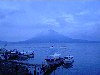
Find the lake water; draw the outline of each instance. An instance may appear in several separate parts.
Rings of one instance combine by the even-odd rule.
[[[46,57],[55,53],[59,53],[62,55],[60,56],[65,56],[69,55],[69,54],[74,56],[75,63],[74,61],[73,66],[72,68],[68,68],[68,69],[62,66],[58,68],[50,74],[53,75],[100,75],[100,44],[98,43],[42,43],[38,44],[40,43],[36,43],[34,44],[8,44],[6,48],[7,49],[18,49],[20,51],[34,51],[35,53],[35,58],[33,59],[31,59],[25,62],[31,63],[35,63],[39,64],[43,62],[44,62],[44,60]],[[0,46],[1,47],[3,47],[2,43]],[[53,47],[53,48],[51,47],[52,45]]]

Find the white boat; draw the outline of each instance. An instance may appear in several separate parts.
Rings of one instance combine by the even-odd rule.
[[[75,61],[74,60],[73,56],[69,56],[71,55],[64,57],[63,60],[64,64],[71,64]]]
[[[47,63],[47,64],[51,65],[55,64],[59,64],[62,60],[61,61],[62,57],[61,59],[60,56],[61,54],[54,53],[56,54],[52,55],[51,55],[45,59]]]
[[[21,54],[19,55],[23,56],[27,56],[29,58],[34,58],[34,51],[30,52],[20,52]]]

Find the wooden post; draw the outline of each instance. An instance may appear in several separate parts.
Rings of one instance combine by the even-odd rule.
[[[38,69],[37,74],[38,75],[40,75],[40,72],[38,67],[37,71]]]
[[[35,64],[34,75],[36,75],[36,66]]]

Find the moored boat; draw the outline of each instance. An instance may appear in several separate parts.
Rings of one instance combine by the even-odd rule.
[[[51,65],[56,64],[60,64],[62,62],[62,58],[60,56],[61,54],[54,53],[56,54],[52,55],[51,55],[45,59],[47,63],[47,64]]]
[[[69,56],[71,55],[64,57],[63,59],[63,63],[66,64],[71,64],[75,61],[74,60],[73,56]]]

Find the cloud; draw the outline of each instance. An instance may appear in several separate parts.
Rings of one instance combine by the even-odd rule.
[[[91,25],[89,26],[94,25],[97,23],[95,22],[88,22],[83,25],[88,25],[86,26]]]
[[[68,23],[72,23],[70,24],[75,23],[76,23],[75,18],[76,17],[72,14],[63,13],[61,17],[62,18]]]
[[[46,25],[46,26],[51,28],[52,27],[59,27],[60,25],[58,21],[57,22],[56,18],[52,17],[49,17],[45,16],[47,17],[43,16],[41,18],[40,24],[42,24]]]
[[[89,27],[89,31],[90,29],[93,33],[93,31],[99,31],[100,25],[100,21],[92,21],[90,22],[84,23],[84,27],[85,25],[88,29]],[[97,32],[97,33],[98,33],[99,32]]]
[[[71,27],[71,24],[76,24],[77,22],[76,23],[75,18],[73,14],[62,14],[60,15],[55,17],[51,16],[52,17],[46,16],[42,16],[40,22],[39,20],[40,25],[41,23],[43,27],[43,25],[51,28],[61,28],[62,27],[63,28],[67,26],[68,28],[69,24]]]
[[[94,11],[95,16],[96,15],[100,15],[100,9],[96,11]]]
[[[62,31],[62,34],[65,33],[65,35],[69,35],[69,37],[71,37],[73,36],[77,38],[78,37],[83,38],[80,36],[84,34],[84,38],[86,35],[87,37],[86,32],[88,32],[88,35],[95,36],[90,33],[92,33],[97,32],[99,35],[100,30],[98,29],[100,26],[99,22],[100,12],[100,2],[89,2],[89,1],[84,3],[79,1],[71,2],[72,1],[61,2],[57,1],[53,2],[34,2],[18,2],[20,1],[16,2],[17,1],[13,2],[0,2],[0,34],[4,34],[2,35],[0,35],[0,39],[2,36],[2,40],[4,36],[5,38],[6,39],[13,40],[8,37],[12,36],[11,37],[19,38],[16,36],[19,36],[21,38],[26,38],[23,36],[28,35],[27,37],[31,37],[35,35],[34,34],[40,31],[48,29],[53,29],[59,31],[57,32]],[[98,35],[94,34],[98,37],[100,36]]]
[[[82,11],[78,12],[80,13],[76,13],[76,15],[81,16],[82,15],[86,15],[90,13],[90,11],[86,10]]]

